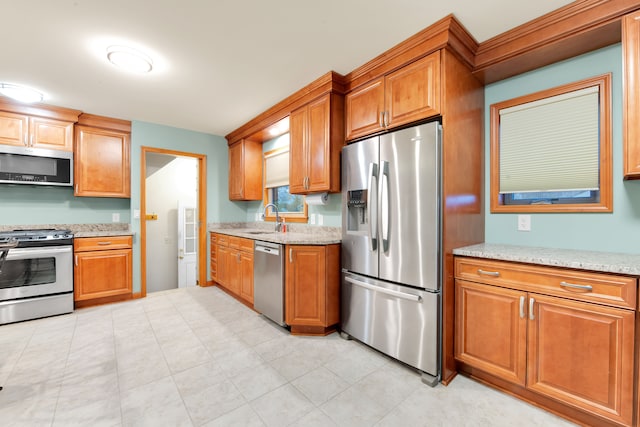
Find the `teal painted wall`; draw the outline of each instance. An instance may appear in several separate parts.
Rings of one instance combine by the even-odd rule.
[[[308,206],[308,214],[309,218],[314,214],[323,216],[323,226],[341,227],[341,193],[335,194],[330,194],[327,205],[316,205]],[[263,143],[263,153],[289,144],[289,134],[286,134]],[[260,200],[260,202],[248,202],[247,206],[247,221],[252,222],[256,220],[255,213],[262,214],[263,204]],[[315,225],[318,226],[317,222]]]
[[[130,223],[130,199],[97,198],[87,197],[74,197],[72,187],[47,187],[31,185],[14,185],[0,184],[0,225],[29,225],[52,224],[77,224],[112,223],[112,213],[120,213],[120,222]]]
[[[614,212],[608,213],[531,214],[531,232],[517,232],[517,214],[491,214],[488,199],[486,209],[485,242],[558,248],[579,249],[640,254],[640,181],[623,181],[622,174],[622,49],[618,44],[486,86],[485,91],[485,160],[486,169],[485,194],[490,194],[490,104],[605,73],[612,72],[613,182]]]
[[[228,152],[226,139],[220,136],[207,134],[150,123],[133,121],[132,126],[131,169],[131,210],[140,208],[140,182],[141,150],[142,146],[166,149],[206,155],[207,169],[207,223],[243,221],[246,216],[246,202],[231,202],[228,198]],[[138,238],[140,231],[140,219],[132,219],[131,223],[132,229],[135,233],[133,252],[134,257],[133,268],[133,282],[134,292],[140,292],[141,280],[140,243]],[[147,262],[152,263],[153,259]]]

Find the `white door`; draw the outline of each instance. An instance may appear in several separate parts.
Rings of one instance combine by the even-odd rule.
[[[178,200],[178,287],[181,288],[197,285],[197,257],[198,237],[197,210],[195,206],[187,205]]]

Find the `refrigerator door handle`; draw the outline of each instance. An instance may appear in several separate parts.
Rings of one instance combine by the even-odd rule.
[[[381,179],[380,192],[381,214],[382,249],[384,253],[388,253],[389,249],[389,224],[390,220],[389,205],[389,161],[381,161],[381,172],[380,170]]]
[[[377,182],[377,164],[372,162],[369,164],[368,185],[367,197],[368,221],[369,245],[370,251],[376,251],[378,246],[377,223],[377,203],[371,204],[374,199],[373,196],[377,190],[377,186],[374,191],[373,182],[375,178]]]
[[[422,302],[422,297],[418,295],[410,294],[380,287],[345,276],[344,280],[354,285],[362,287],[373,291],[378,292],[399,298],[408,300],[416,302]]]

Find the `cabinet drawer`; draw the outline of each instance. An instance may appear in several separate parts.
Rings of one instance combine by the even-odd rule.
[[[239,242],[239,246],[240,250],[246,251],[252,253],[254,249],[254,240],[245,238],[240,238]]]
[[[78,238],[74,239],[74,252],[118,249],[127,249],[132,247],[132,236],[109,236],[105,237],[98,237]]]
[[[217,234],[217,243],[220,245],[224,246],[228,246],[229,244],[229,236],[221,234]]]
[[[227,237],[228,241],[228,246],[231,248],[238,249],[240,246],[240,242],[241,238],[234,236],[229,236]]]
[[[618,307],[636,309],[636,278],[604,273],[587,272],[551,267],[533,266],[535,265],[460,257],[456,257],[455,266],[455,274],[456,278],[499,286],[590,302],[594,302]]]

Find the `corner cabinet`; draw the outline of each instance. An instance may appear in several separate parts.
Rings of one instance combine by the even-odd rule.
[[[290,117],[290,155],[289,190],[291,194],[304,194],[316,192],[340,192],[340,154],[344,141],[344,99],[342,95],[329,93],[291,112]]]
[[[131,122],[86,114],[82,114],[75,129],[75,139],[74,196],[130,198],[130,144]]]
[[[229,146],[229,199],[238,201],[255,200],[262,200],[262,172],[263,168],[262,151],[262,143],[245,139],[234,143]]]
[[[286,252],[287,259],[285,270],[285,321],[291,328],[291,333],[299,335],[325,335],[335,330],[340,320],[339,314],[340,282],[340,245],[334,244],[323,246],[297,245],[286,245]]]
[[[129,299],[132,297],[132,236],[111,236],[106,237],[74,238],[74,298],[75,306],[79,307]]]
[[[456,257],[455,264],[455,359],[462,364],[460,369],[546,408],[551,409],[579,422],[594,425],[610,423],[632,426],[634,407],[634,339],[635,335],[636,279],[630,277],[505,262]]]
[[[346,139],[350,140],[400,126],[436,115],[440,113],[440,52],[438,51],[368,83],[354,90],[346,95]]]
[[[624,179],[640,179],[640,10],[625,16],[622,20],[622,31],[624,94],[624,118],[623,123],[624,131]]]

